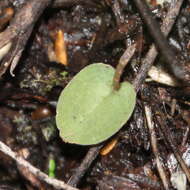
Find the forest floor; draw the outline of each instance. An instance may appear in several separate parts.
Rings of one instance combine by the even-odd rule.
[[[0,126],[0,141],[6,144],[17,155],[15,160],[5,153],[0,144],[0,189],[9,190],[59,189],[58,184],[49,184],[36,173],[33,173],[18,162],[17,157],[20,156],[51,178],[55,178],[65,182],[69,185],[83,190],[91,190],[95,189],[104,190],[127,190],[190,189],[190,172],[188,168],[190,164],[190,140],[189,136],[190,118],[190,74],[190,1],[177,0],[161,4],[155,0],[149,2],[149,13],[153,14],[152,20],[158,23],[151,32],[152,22],[148,25],[137,4],[138,0],[133,1],[127,0],[87,0],[46,0],[42,1],[24,0],[0,0]],[[132,44],[136,44],[135,52],[122,74],[122,81],[130,81],[135,87],[137,94],[137,102],[133,113],[130,119],[115,136],[100,144],[92,146],[83,146],[66,143],[61,139],[55,121],[57,101],[62,90],[80,70],[93,63],[103,63],[111,65],[116,68],[123,54]],[[169,18],[168,13],[172,14],[176,11],[173,27],[166,23],[165,27],[169,34],[166,45],[159,44],[163,40],[153,35],[159,31],[165,18]],[[116,145],[104,155],[102,149],[112,142]],[[154,42],[159,50],[158,57],[156,50],[153,54],[147,55]]]

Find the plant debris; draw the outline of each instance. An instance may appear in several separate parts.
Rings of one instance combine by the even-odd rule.
[[[165,189],[174,189],[181,190],[190,189],[189,155],[190,143],[189,137],[190,117],[190,74],[190,55],[190,9],[189,0],[162,1],[156,0],[147,1],[143,0],[128,1],[124,0],[46,0],[42,1],[26,0],[0,0],[0,7],[0,144],[0,189],[28,190],[43,189],[51,190],[55,189],[107,190],[111,189],[120,190],[133,190],[148,189],[152,190]],[[73,78],[78,73],[87,66],[95,63],[103,63],[114,67],[121,66],[116,75],[115,89],[119,89],[121,83],[128,81],[132,83],[137,93],[137,102],[132,116],[119,132],[105,142],[91,146],[81,146],[63,142],[57,129],[55,119],[57,102],[61,92]],[[134,50],[126,58],[126,52],[133,46]],[[167,72],[167,79],[161,78]],[[151,79],[147,78],[148,72]],[[142,13],[146,13],[147,17]]]

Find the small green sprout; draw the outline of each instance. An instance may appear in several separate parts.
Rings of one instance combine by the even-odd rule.
[[[54,159],[52,158],[50,158],[49,161],[48,174],[48,176],[54,178],[55,176],[56,163]]]

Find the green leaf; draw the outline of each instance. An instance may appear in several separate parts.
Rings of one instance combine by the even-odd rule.
[[[61,94],[58,101],[57,110],[56,120],[57,126],[60,131],[60,135],[65,142],[66,142],[84,145],[90,145],[99,143],[107,139],[117,132],[127,121],[131,115],[134,109],[136,101],[136,93],[133,87],[130,83],[126,82],[122,82],[120,89],[117,91],[114,90],[112,85],[115,69],[109,65],[100,63],[96,64],[92,64],[86,67],[78,73],[64,89]]]

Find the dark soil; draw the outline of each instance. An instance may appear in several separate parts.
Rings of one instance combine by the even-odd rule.
[[[19,63],[14,71],[15,77],[11,76],[8,70],[0,79],[0,140],[7,144],[12,149],[42,171],[48,174],[50,159],[54,160],[56,164],[55,177],[66,182],[75,173],[75,169],[79,166],[90,147],[69,144],[62,141],[55,123],[56,105],[60,93],[76,73],[89,64],[100,62],[116,66],[120,58],[128,46],[133,42],[137,42],[137,51],[123,73],[122,80],[133,81],[137,74],[143,58],[153,41],[134,4],[130,0],[126,5],[110,0],[99,1],[91,0],[88,3],[75,3],[54,8],[50,6],[45,10],[38,20],[26,45]],[[151,107],[153,120],[156,128],[156,135],[159,153],[162,162],[169,182],[170,189],[174,189],[170,179],[172,175],[179,167],[172,158],[173,152],[161,128],[157,115],[161,117],[165,127],[175,143],[175,147],[181,155],[185,154],[187,165],[190,164],[189,157],[190,98],[190,88],[181,84],[177,87],[172,87],[152,81],[143,83],[138,93],[136,106],[133,115],[120,132],[118,142],[111,152],[104,156],[99,155],[87,171],[85,175],[80,181],[78,188],[85,190],[97,189],[102,190],[117,190],[164,189],[156,164],[155,156],[151,146],[150,133],[147,125],[144,107],[147,103]],[[54,189],[36,178],[31,185],[21,168],[17,167],[16,163],[0,151],[0,189],[13,190]],[[189,1],[185,1],[171,33],[168,39],[175,54],[183,55],[186,60],[190,61],[190,10]],[[54,50],[54,42],[58,30],[63,30],[67,49],[68,65],[63,65],[51,59],[51,54]],[[4,15],[3,10],[8,7],[12,7],[15,13],[21,10],[26,1],[20,0],[0,0],[0,27]],[[166,3],[162,6],[152,3],[150,7],[157,21],[161,24],[170,4]],[[164,62],[160,55],[155,64]],[[8,27],[8,23],[2,27],[1,33]],[[188,183],[186,189],[190,189]]]

